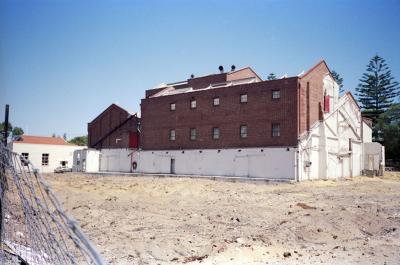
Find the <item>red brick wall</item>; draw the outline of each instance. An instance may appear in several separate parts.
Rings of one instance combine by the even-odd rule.
[[[119,125],[127,119],[130,114],[123,109],[115,105],[112,105],[108,108],[95,119],[90,123],[88,125],[88,146],[91,148],[129,148],[129,134],[131,131],[136,132],[136,128],[138,120],[137,117],[133,117],[127,122],[121,126]],[[99,142],[98,141],[118,126],[120,126],[117,130],[112,133]],[[116,139],[122,139],[117,142]]]
[[[141,114],[142,148],[146,150],[167,149],[192,149],[248,147],[279,146],[295,146],[297,142],[297,99],[298,77],[290,78],[229,87],[220,88],[168,96],[142,99],[141,108]],[[281,137],[271,137],[271,123],[280,123]],[[248,124],[248,137],[241,140],[239,130],[241,124]],[[212,127],[220,127],[220,140],[212,140]],[[189,134],[189,128],[197,128],[198,140],[190,141]],[[280,89],[282,97],[278,100],[272,100],[272,92],[276,89]],[[176,141],[169,141],[169,132],[172,128],[176,130]],[[248,103],[240,103],[240,96],[243,92],[248,94]],[[197,109],[190,109],[190,98],[195,98],[197,102]],[[220,97],[220,106],[216,107],[212,105],[214,97]],[[170,111],[170,103],[176,103],[176,111]]]
[[[189,79],[188,80],[189,87],[191,87],[194,89],[199,89],[207,87],[211,84],[216,83],[221,83],[226,82],[226,73],[221,73],[223,74],[217,74],[201,77]]]
[[[328,73],[329,75],[329,70],[324,62],[322,61],[313,68],[310,72],[300,79],[299,108],[299,134],[303,133],[309,129],[307,125],[311,126],[318,120],[322,119],[323,103],[324,98],[323,83],[323,79]],[[307,100],[307,82],[309,85],[309,94]],[[309,116],[308,118],[309,122],[307,122],[307,109],[309,109]]]

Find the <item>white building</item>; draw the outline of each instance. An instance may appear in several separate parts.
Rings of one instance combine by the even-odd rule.
[[[142,99],[141,138],[141,146],[145,150],[123,149],[101,149],[99,157],[94,159],[99,171],[208,176],[223,176],[297,181],[317,179],[335,179],[362,175],[364,170],[372,171],[376,174],[384,169],[384,148],[378,143],[372,143],[372,133],[371,124],[363,118],[357,102],[349,92],[339,96],[339,88],[325,62],[321,61],[307,72],[295,77],[269,81],[254,79],[249,83],[235,84],[231,81],[223,82],[217,80],[223,73],[213,76],[200,77],[196,79],[208,82],[210,78],[214,78],[219,82],[200,89],[181,88],[194,80],[188,80],[187,84],[174,83],[162,90],[156,89],[155,95],[146,90],[146,99]],[[246,110],[235,114],[235,119],[223,120],[236,108]],[[214,144],[224,139],[235,139],[235,145]],[[196,126],[202,126],[203,130],[198,139]],[[223,119],[214,119],[216,115],[225,115]],[[255,137],[243,144],[252,133]],[[220,134],[220,127],[228,128]],[[229,126],[240,121],[240,126]],[[254,120],[263,125],[256,126]],[[214,136],[215,126],[218,133]],[[241,107],[242,103],[249,107]],[[270,134],[267,127],[272,129]],[[294,116],[292,110],[296,110]]]
[[[59,137],[53,137],[33,136],[23,135],[18,139],[13,141],[10,145],[12,150],[27,159],[42,173],[54,172],[54,169],[60,166],[68,167],[72,167],[73,163],[73,151],[85,148],[86,147],[71,144]]]

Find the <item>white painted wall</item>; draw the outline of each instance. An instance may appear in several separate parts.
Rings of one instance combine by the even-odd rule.
[[[296,148],[270,148],[258,148],[224,149],[190,150],[145,151],[134,153],[133,160],[138,162],[138,168],[134,172],[153,173],[163,173],[167,174],[171,173],[171,159],[175,159],[175,173],[179,174],[217,176],[226,176],[249,177],[271,179],[283,179],[294,180],[296,171],[295,164],[295,158]]]
[[[99,171],[100,161],[100,151],[93,149],[84,149],[82,150],[78,150],[74,151],[73,158],[73,171],[78,172],[97,172]]]
[[[364,150],[364,155],[363,159],[364,165],[364,169],[368,170],[372,170],[379,171],[380,167],[384,167],[384,160],[385,162],[384,153],[384,148],[380,143],[374,142],[370,142],[372,143],[365,143],[363,144]]]
[[[367,123],[363,121],[363,127],[362,125],[363,131],[363,142],[368,143],[372,142],[372,128],[367,125]]]
[[[102,149],[100,153],[100,163],[99,167],[100,171],[113,172],[132,172],[132,155],[135,151],[132,149]]]
[[[19,154],[26,153],[30,154],[28,158],[34,166],[36,168],[41,172],[44,173],[54,172],[54,169],[61,165],[61,161],[68,161],[67,167],[73,167],[73,152],[76,150],[87,148],[83,146],[67,145],[57,145],[35,144],[31,144],[14,142],[11,145],[12,150]],[[49,153],[49,164],[46,166],[42,166],[42,153]]]
[[[299,148],[299,180],[322,179],[334,179],[360,175],[363,168],[363,160],[362,155],[363,151],[361,135],[362,131],[361,114],[359,108],[353,102],[350,96],[345,94],[335,103],[336,109],[331,109],[330,113],[325,113],[324,120],[314,125],[308,134],[303,135],[300,141]],[[334,100],[337,94],[328,90],[333,95]],[[351,141],[351,151],[350,148],[350,139]]]

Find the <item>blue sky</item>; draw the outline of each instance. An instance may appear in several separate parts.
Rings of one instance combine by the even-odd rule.
[[[219,64],[228,68],[234,63],[237,67],[250,66],[264,79],[270,73],[296,75],[312,66],[322,58],[344,78],[345,88],[352,91],[356,86],[370,58],[377,53],[386,59],[396,80],[400,82],[400,1],[351,1],[347,0],[325,1],[186,1],[89,1],[61,0],[43,1],[1,0],[0,8],[0,120],[4,118],[4,104],[11,104],[11,123],[23,127],[27,134],[46,135],[67,133],[68,138],[86,134],[86,124],[112,103],[116,103],[132,112],[138,112],[144,91],[164,82],[173,82],[187,79],[193,72],[196,76],[217,72]]]

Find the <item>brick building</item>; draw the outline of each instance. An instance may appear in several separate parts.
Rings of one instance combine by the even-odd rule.
[[[165,85],[164,89],[150,90],[146,91],[146,98],[142,100],[141,108],[143,137],[142,146],[143,150],[171,149],[197,149],[259,147],[274,146],[296,146],[300,134],[304,133],[310,126],[322,117],[324,95],[323,86],[323,76],[329,74],[329,70],[323,60],[304,75],[268,81],[263,81],[249,68],[197,78],[191,78],[184,82]]]
[[[112,104],[88,124],[88,147],[98,149],[107,149],[130,148],[137,148],[139,139],[138,128],[137,130],[139,119],[136,114],[131,114],[126,110],[115,104]]]
[[[145,97],[141,102],[141,150],[134,159],[139,165],[137,171],[152,173],[165,173],[259,177],[271,179],[289,179],[296,180],[318,178],[332,178],[359,175],[362,169],[361,160],[364,137],[371,133],[368,126],[363,126],[359,107],[349,92],[340,97],[338,87],[326,63],[322,60],[304,74],[272,80],[264,81],[250,67],[195,78],[191,77],[185,81],[161,85],[145,92]]]

